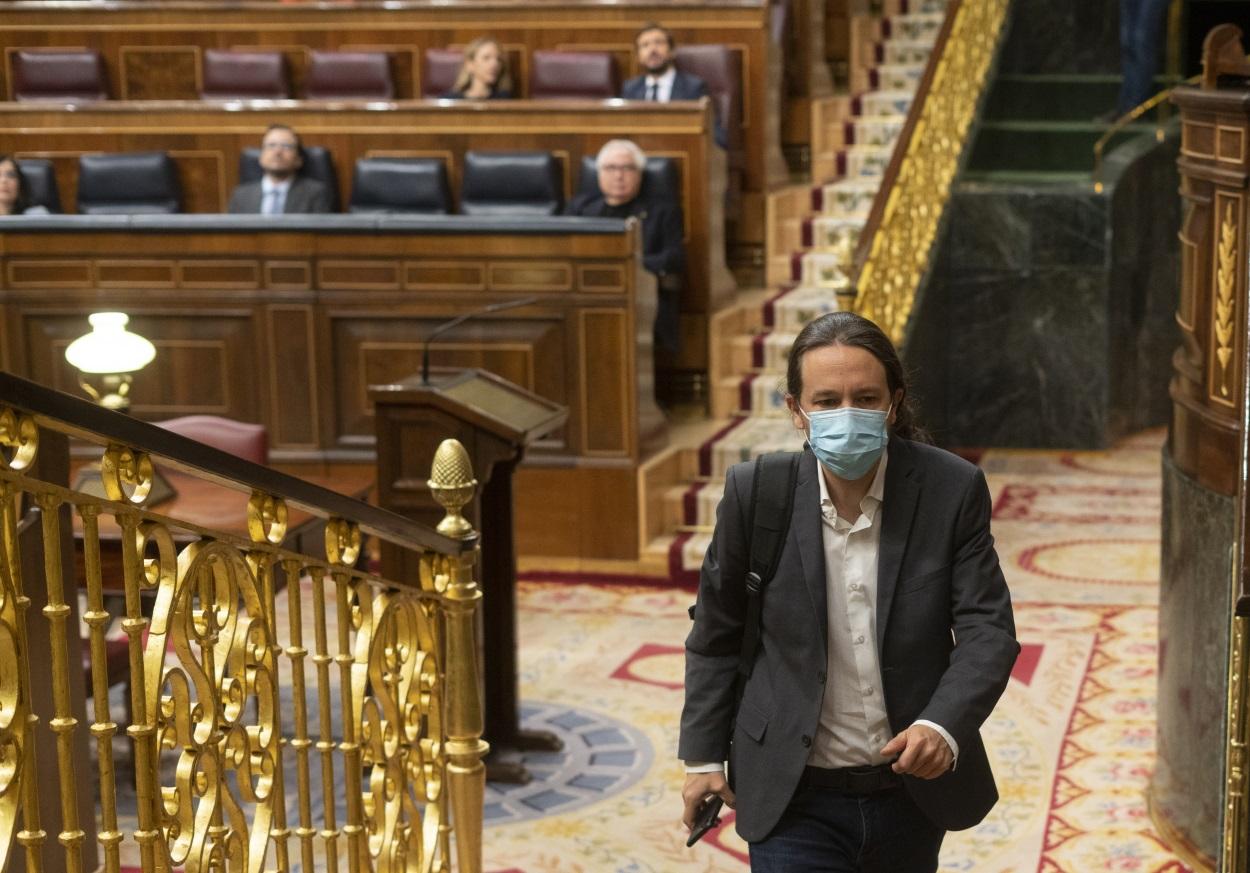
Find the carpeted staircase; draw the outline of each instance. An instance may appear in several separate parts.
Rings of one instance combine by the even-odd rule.
[[[741,296],[739,305],[713,318],[710,377],[712,424],[670,468],[681,470],[685,478],[669,479],[663,498],[667,534],[652,541],[652,561],[663,550],[670,577],[692,582],[709,542],[726,470],[731,465],[767,451],[797,449],[803,442],[784,407],[784,361],[797,331],[814,317],[839,308],[838,290],[848,288],[853,255],[883,178],[946,13],[946,0],[892,0],[881,13],[852,20],[851,92],[813,103],[812,182],[770,194],[767,221],[767,290]],[[1106,116],[1116,103],[1120,77],[1067,57],[1040,63],[1035,56],[1039,40],[1067,34],[1087,48],[1107,36],[1097,27],[1087,40],[1081,34],[1084,13],[1059,16],[1041,29],[1028,16],[1044,8],[1034,4],[1012,16],[1013,28],[970,136],[966,160],[953,190],[952,204],[961,205],[960,194],[1008,191],[1014,196],[1044,197],[1024,226],[1043,240],[1030,248],[1031,256],[1069,257],[1061,249],[1087,243],[1084,225],[1053,227],[1059,216],[1107,209],[1092,174],[1094,144],[1107,130]],[[1106,156],[1121,144],[1154,137],[1154,117],[1118,131],[1105,146]],[[1031,287],[1027,273],[1012,280],[1033,298],[1047,300],[1045,289]],[[973,436],[959,445],[992,445]],[[1088,438],[1088,445],[1101,445],[1106,435]],[[1082,72],[1055,72],[1066,64]]]
[[[719,424],[680,467],[695,474],[665,494],[671,506],[665,517],[678,519],[679,535],[664,539],[670,576],[689,579],[700,567],[728,466],[763,452],[799,449],[803,440],[785,411],[783,382],[786,355],[799,329],[814,317],[838,309],[837,291],[848,286],[853,254],[945,16],[946,0],[896,0],[886,5],[884,14],[858,17],[852,23],[851,93],[828,98],[813,106],[813,183],[795,186],[770,197],[769,291],[754,295],[717,319],[713,328],[712,411]]]

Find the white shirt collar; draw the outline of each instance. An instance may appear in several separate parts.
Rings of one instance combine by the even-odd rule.
[[[281,182],[274,182],[266,175],[262,177],[262,192],[266,194],[272,191],[288,191],[293,181],[293,176]]]
[[[658,86],[670,89],[676,74],[676,68],[671,63],[666,72],[659,76],[647,75],[646,79],[648,86],[654,84]]]
[[[883,450],[872,482],[868,491],[860,503],[860,511],[862,516],[872,520],[877,509],[883,501],[885,474],[888,461],[888,447]],[[819,460],[817,460],[817,468],[819,484],[820,506],[822,513],[827,517],[836,518],[836,509],[830,496],[824,470]]]

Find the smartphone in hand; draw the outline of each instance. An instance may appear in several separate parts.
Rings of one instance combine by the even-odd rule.
[[[723,799],[718,795],[708,795],[703,801],[696,815],[693,827],[687,841],[687,847],[691,847],[709,831],[720,823],[719,813],[723,805]]]

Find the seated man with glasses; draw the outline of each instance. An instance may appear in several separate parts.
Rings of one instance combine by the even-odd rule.
[[[566,214],[579,216],[621,218],[638,217],[642,223],[644,264],[647,270],[656,275],[659,287],[659,300],[655,328],[656,346],[675,353],[679,344],[678,316],[680,308],[680,295],[685,267],[682,213],[674,191],[643,191],[643,179],[647,161],[645,153],[630,140],[610,140],[599,150],[596,160],[598,190],[575,197],[566,209]]]
[[[286,125],[274,124],[267,129],[262,140],[259,162],[264,174],[262,180],[239,184],[230,196],[227,212],[234,214],[270,214],[327,213],[331,211],[331,197],[329,189],[322,182],[299,174],[304,160],[300,139],[294,130]]]

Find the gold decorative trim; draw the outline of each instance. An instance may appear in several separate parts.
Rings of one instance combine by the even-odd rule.
[[[931,251],[976,111],[986,84],[1006,17],[1008,0],[969,0],[958,5],[939,56],[931,57],[931,78],[921,106],[912,105],[911,113],[918,113],[892,186],[877,194],[888,197],[859,275],[856,310],[876,323],[900,346],[922,281],[929,267]]]
[[[1225,804],[1222,843],[1222,863],[1220,869],[1226,873],[1246,873],[1250,868],[1250,759],[1247,755],[1247,747],[1250,742],[1250,683],[1246,674],[1250,667],[1250,617],[1234,616],[1231,623],[1227,706],[1227,740],[1225,774]],[[1240,590],[1238,569],[1241,563],[1234,560],[1233,583],[1234,603]]]
[[[1166,817],[1153,797],[1152,786],[1146,791],[1147,812],[1160,839],[1169,851],[1176,855],[1195,873],[1216,873],[1215,862],[1200,849]]]
[[[1221,224],[1217,250],[1217,270],[1212,325],[1215,362],[1218,362],[1218,373],[1212,368],[1210,391],[1212,398],[1230,406],[1234,405],[1230,380],[1230,368],[1234,347],[1235,279],[1237,274],[1237,250],[1235,204],[1230,200]]]

